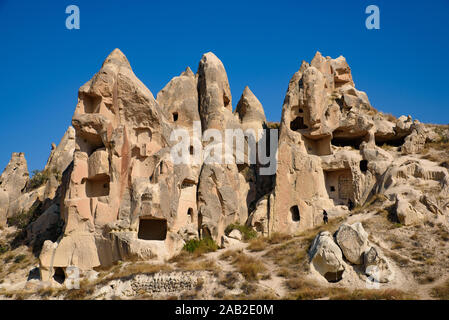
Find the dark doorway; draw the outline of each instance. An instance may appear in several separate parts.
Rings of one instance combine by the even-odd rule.
[[[324,276],[328,282],[333,283],[339,282],[342,278],[342,273],[343,275],[344,270],[336,272],[329,272],[324,275]]]
[[[65,280],[66,277],[63,268],[59,267],[56,267],[54,270],[54,272],[53,279],[60,284],[63,284]]]
[[[296,222],[300,221],[300,213],[299,209],[297,205],[290,207],[290,210],[292,221]]]
[[[161,241],[166,239],[167,229],[167,220],[163,219],[155,219],[147,218],[149,219],[141,218],[139,222],[138,238],[144,240],[157,240]]]
[[[361,172],[366,172],[368,169],[368,161],[366,160],[361,160],[360,162],[360,166],[359,164]]]
[[[305,129],[309,128],[304,124],[304,119],[305,118],[297,116],[290,124],[290,129],[294,131],[296,131],[301,129]]]

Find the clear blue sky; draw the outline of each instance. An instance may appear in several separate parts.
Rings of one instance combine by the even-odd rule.
[[[333,58],[344,55],[351,66],[357,89],[366,91],[374,107],[397,116],[408,114],[424,122],[449,123],[449,94],[448,86],[449,64],[449,0],[416,1],[380,0],[362,1],[302,1],[298,0],[252,1],[161,1],[74,1],[38,1],[0,0],[0,171],[6,166],[12,152],[25,152],[30,170],[43,168],[49,154],[51,142],[58,143],[70,123],[77,100],[77,90],[98,71],[105,57],[116,47],[121,49],[128,58],[136,74],[155,95],[170,79],[183,71],[189,65],[195,73],[202,54],[211,50],[224,62],[228,75],[235,106],[245,86],[249,86],[262,103],[269,121],[278,121],[281,114],[281,107],[289,80],[298,69],[302,60],[310,61],[317,50]],[[65,7],[75,3],[80,8],[81,30],[65,29]],[[365,9],[370,3],[380,7],[380,30],[366,30],[365,25]]]

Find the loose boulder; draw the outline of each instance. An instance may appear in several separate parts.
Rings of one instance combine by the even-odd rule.
[[[376,247],[372,247],[364,253],[364,266],[365,274],[369,277],[374,281],[382,283],[390,282],[394,274],[389,262],[386,258],[380,251],[381,250],[374,248]]]
[[[327,231],[323,231],[316,236],[309,251],[309,257],[312,265],[316,271],[317,271],[330,282],[336,282],[342,279],[342,276],[345,269],[345,265],[341,249],[335,243],[331,234]]]
[[[368,235],[365,231],[361,223],[359,222],[352,225],[342,224],[337,231],[335,238],[337,243],[341,249],[346,259],[350,262],[354,264],[359,265],[363,264],[363,259],[364,253],[368,248]]]

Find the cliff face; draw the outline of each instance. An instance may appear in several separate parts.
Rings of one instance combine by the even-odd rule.
[[[80,88],[72,124],[58,147],[54,147],[45,170],[48,175],[46,182],[37,188],[31,188],[24,154],[14,154],[10,163],[0,178],[0,224],[6,224],[6,218],[27,210],[37,203],[42,214],[28,229],[28,241],[44,240],[40,256],[41,280],[50,279],[57,268],[76,266],[82,270],[109,265],[119,260],[141,259],[164,261],[178,253],[186,242],[191,238],[211,237],[220,244],[226,241],[225,228],[232,223],[247,224],[263,235],[279,232],[295,234],[323,224],[323,209],[331,218],[348,214],[348,206],[362,206],[371,196],[381,192],[396,204],[399,219],[406,224],[415,223],[431,212],[448,213],[448,204],[440,201],[447,196],[449,179],[447,169],[421,160],[406,158],[411,154],[419,153],[436,135],[432,130],[410,117],[395,118],[378,112],[372,107],[366,94],[356,89],[349,66],[343,56],[336,59],[324,57],[318,52],[310,63],[304,62],[289,82],[283,105],[279,131],[267,122],[262,105],[247,86],[234,111],[228,78],[222,62],[212,53],[203,54],[196,75],[189,68],[169,82],[155,97],[134,74],[128,61],[121,51],[116,49],[106,59],[98,73]],[[178,140],[172,138],[175,130],[185,132],[189,140],[188,155],[192,161],[180,163],[173,160],[172,152]],[[401,189],[401,184],[410,177],[441,186],[434,193]],[[214,137],[227,135],[230,130],[250,132],[234,149],[232,140],[217,141]],[[45,236],[45,232],[62,219],[64,227],[58,240]],[[270,149],[274,170],[269,171],[265,149]],[[222,151],[224,162],[213,161],[217,155],[211,149]],[[414,208],[407,204],[415,198],[421,204]],[[398,151],[395,155],[387,152],[384,144]]]

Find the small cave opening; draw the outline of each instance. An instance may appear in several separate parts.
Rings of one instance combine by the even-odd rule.
[[[290,129],[294,131],[297,131],[303,129],[308,129],[308,126],[304,124],[304,118],[299,116],[294,119],[294,120],[290,122]]]
[[[333,200],[335,205],[346,205],[349,199],[354,199],[354,193],[352,173],[350,169],[339,169],[337,170],[324,170],[324,174],[326,189],[328,193],[329,198]]]
[[[194,155],[194,148],[195,147],[191,146],[190,145],[189,150],[190,155]]]
[[[178,120],[179,116],[178,112],[173,112],[172,117],[173,115],[173,121],[176,122]]]
[[[164,167],[163,169],[164,165],[164,162],[162,161],[161,160],[159,170],[159,174],[163,174],[164,172]]]
[[[110,179],[108,175],[100,175],[102,176],[98,176],[93,179],[87,179],[86,184],[86,193],[87,197],[91,198],[96,197],[108,196],[110,192]]]
[[[327,272],[324,276],[328,282],[332,283],[336,283],[343,279],[342,278],[342,277],[344,270],[340,270],[342,271],[334,272]]]
[[[366,160],[361,160],[359,164],[359,165],[361,172],[365,173],[366,171],[367,173],[368,167],[368,161]]]
[[[203,220],[203,217],[201,213],[198,213],[198,236],[201,237],[201,233]]]
[[[189,217],[191,222],[193,222],[193,208],[189,208],[187,212],[188,217]]]
[[[353,148],[359,151],[360,145],[363,141],[365,141],[364,137],[347,138],[335,137],[333,139],[332,137],[331,143],[333,146],[342,147],[346,147],[348,146]]]
[[[295,205],[290,208],[291,217],[292,221],[297,222],[301,221],[300,220],[300,213],[299,209],[297,205]]]
[[[162,241],[166,239],[167,229],[167,219],[144,218],[140,218],[139,222],[138,239],[145,240],[155,240]]]
[[[100,106],[102,99],[102,97],[97,95],[84,93],[81,97],[84,110],[85,114],[97,113],[99,112]]]
[[[404,137],[396,137],[390,138],[388,139],[379,137],[375,137],[375,144],[379,147],[385,146],[398,147],[402,146],[404,144],[406,136],[402,136]]]
[[[81,151],[86,152],[88,156],[92,155],[94,152],[100,149],[105,149],[105,146],[100,135],[95,133],[81,133],[77,138],[77,143],[79,144],[80,148]]]
[[[63,284],[65,282],[66,276],[64,271],[62,267],[56,267],[54,270],[54,272],[53,279],[60,284]]]

